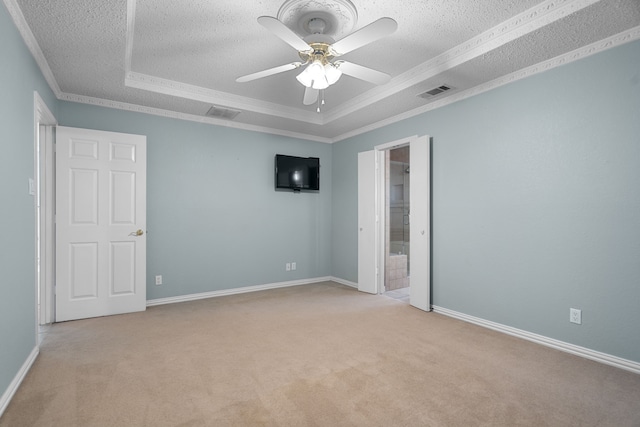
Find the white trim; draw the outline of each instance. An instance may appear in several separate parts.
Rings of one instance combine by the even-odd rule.
[[[25,361],[20,369],[15,376],[13,380],[0,398],[0,418],[8,406],[15,393],[18,389],[32,365],[36,359],[39,353],[39,347],[35,346],[30,354]]]
[[[404,146],[410,145],[410,143],[418,138],[418,135],[414,135],[402,138],[389,142],[381,144],[375,146],[374,149],[378,151],[385,151]]]
[[[40,135],[40,126],[57,126],[57,120],[37,91],[34,92],[34,168],[39,166],[39,170],[35,172],[38,189],[35,202],[36,214],[36,221],[38,221],[37,211],[39,206],[40,214],[40,225],[36,224],[35,244],[40,246],[35,249],[40,251],[40,270],[38,274],[38,265],[37,252],[35,269],[36,283],[36,306],[41,308],[36,314],[36,346],[39,323],[50,323],[54,322],[53,313],[54,302],[53,297],[53,268],[54,250],[52,244],[53,238],[53,199],[52,174],[53,167],[52,140],[50,148],[46,146],[46,136]],[[41,230],[38,236],[38,225]]]
[[[561,19],[595,3],[600,0],[547,0],[503,22],[423,63],[418,65],[394,78],[389,84],[372,89],[355,97],[327,113],[325,117],[324,124],[344,117],[437,75],[483,55],[488,52]]]
[[[494,89],[505,85],[552,69],[584,58],[624,44],[633,41],[640,39],[640,25],[610,37],[523,69],[514,72],[463,91],[458,92],[440,100],[394,116],[343,134],[332,139],[333,143],[384,127],[401,121],[445,106]]]
[[[307,123],[319,125],[323,125],[323,115],[299,108],[295,108],[220,91],[154,76],[133,71],[131,67],[132,62],[135,27],[136,0],[127,0],[127,22],[125,60],[125,86],[162,94],[213,104],[219,106],[255,112],[262,114],[301,121]]]
[[[36,61],[50,87],[58,99],[131,111],[136,111],[154,115],[290,137],[325,143],[333,143],[395,123],[501,86],[635,40],[640,39],[640,26],[634,27],[611,37],[475,87],[453,94],[446,98],[331,138],[217,119],[89,97],[61,92],[52,72],[18,5],[16,0],[3,0],[15,24]],[[391,95],[429,77],[467,61],[501,45],[559,20],[596,2],[596,0],[547,0],[522,13],[445,52],[437,57],[423,63],[394,78],[389,84],[368,91],[324,114],[311,114],[307,116],[308,111],[274,104],[276,108],[272,111],[264,108],[267,103],[262,103],[256,111],[273,116],[292,117],[281,115],[297,111],[295,119],[321,125],[329,123]],[[125,80],[131,83],[137,74],[130,71],[135,17],[135,0],[127,0],[127,42],[125,56]],[[171,89],[171,94],[178,97],[184,83],[164,81],[177,86]],[[208,97],[218,93],[209,89],[186,85],[190,87],[207,91]],[[151,83],[162,86],[164,80],[148,76],[159,81]],[[245,102],[250,98],[237,97]],[[183,97],[192,98],[187,92]],[[225,94],[232,97],[237,95]]]
[[[198,300],[203,299],[247,293],[293,286],[305,285],[333,280],[328,276],[323,277],[314,278],[274,283],[236,288],[193,294],[147,300],[147,307]]]
[[[376,206],[378,221],[376,229],[376,257],[378,264],[378,273],[376,278],[378,294],[382,294],[386,292],[385,284],[386,278],[387,236],[386,232],[387,222],[386,175],[387,171],[386,152],[390,150],[404,146],[409,146],[411,142],[418,139],[418,135],[413,135],[377,145],[374,148],[376,153],[377,167],[376,178],[377,182],[376,189]]]
[[[586,348],[515,328],[458,312],[434,305],[432,305],[433,312],[461,320],[526,340],[594,361],[636,373],[640,375],[640,363]]]
[[[131,71],[125,76],[125,86],[176,97],[198,101],[219,106],[253,112],[266,115],[299,121],[306,123],[318,125],[324,124],[322,115],[315,112],[289,107],[274,103],[206,88],[189,84]]]
[[[36,126],[37,127],[38,123],[45,125],[49,125],[53,126],[57,125],[57,121],[55,117],[48,107],[44,100],[42,98],[37,91],[34,91],[34,103]]]
[[[328,279],[331,281],[350,287],[357,289],[358,289],[358,284],[354,282],[349,281],[344,279],[332,276]]]
[[[37,41],[24,17],[24,16],[16,0],[4,0],[5,5],[24,41],[39,67],[44,77],[51,89],[58,98],[61,92],[61,91],[50,67]]]
[[[244,130],[276,135],[324,143],[332,143],[332,139],[312,135],[271,128],[266,127],[241,123],[209,117],[177,112],[173,111],[104,99],[66,93],[62,93],[59,98],[60,100],[121,110],[135,112],[176,119],[220,126]]]
[[[548,25],[595,3],[600,0],[547,0],[503,22],[423,63],[416,66],[393,79],[389,84],[366,91],[326,113],[317,114],[301,108],[289,107],[179,82],[133,72],[131,68],[132,63],[136,0],[127,0],[127,22],[125,68],[125,85],[153,92],[245,110],[268,115],[292,119],[314,124],[323,125],[345,117],[436,75],[469,61],[501,46]]]
[[[525,68],[463,91],[458,92],[440,100],[412,110],[405,112],[343,134],[336,137],[330,138],[240,123],[148,107],[71,94],[61,93],[58,98],[66,101],[96,105],[112,108],[145,113],[160,116],[223,126],[246,130],[291,137],[325,143],[335,143],[428,112],[502,86],[552,69],[636,40],[640,39],[640,26],[637,26],[607,38],[532,66]],[[322,122],[327,124],[327,119]]]

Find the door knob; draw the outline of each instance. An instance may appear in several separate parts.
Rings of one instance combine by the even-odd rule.
[[[144,233],[142,229],[138,229],[138,230],[129,234],[131,236],[142,236]]]

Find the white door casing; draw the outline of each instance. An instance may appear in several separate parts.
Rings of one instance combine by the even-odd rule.
[[[358,153],[358,290],[364,292],[378,294],[377,279],[377,264],[376,259],[377,255],[376,232],[376,152],[373,150]]]
[[[382,184],[385,180],[385,168],[377,168],[376,163],[382,156],[376,158],[377,154],[410,143],[410,217],[411,225],[410,236],[411,254],[410,305],[426,311],[431,311],[431,234],[430,205],[431,201],[430,188],[431,165],[430,156],[430,136],[415,136],[377,146],[371,151],[359,153],[358,160],[358,290],[378,294],[378,289],[382,290],[384,285],[375,286],[376,278],[381,282],[384,274],[381,268],[384,264],[385,254],[384,226],[385,198]],[[380,181],[376,190],[376,174]],[[376,222],[381,223],[376,228]],[[372,248],[375,253],[371,253]]]
[[[39,257],[38,261],[39,311],[39,325],[48,324],[54,322],[54,304],[55,300],[53,291],[55,251],[54,212],[55,205],[54,200],[54,152],[54,126],[40,125],[38,129],[37,142],[39,146],[38,153],[38,199],[39,206],[38,217],[39,222],[38,239],[38,251]]]
[[[56,322],[145,310],[146,306],[146,136],[63,127],[57,127],[56,139]]]
[[[54,299],[53,288],[55,279],[54,274],[55,244],[54,219],[54,127],[57,123],[56,119],[38,92],[34,90],[34,120],[35,150],[36,200],[36,248],[36,305],[38,309],[36,324],[36,336],[40,325],[51,323],[55,320],[54,315]]]
[[[430,212],[430,147],[428,135],[411,140],[410,147],[410,238],[411,260],[410,291],[410,304],[415,307],[429,312],[431,308],[430,294],[431,290],[431,256],[430,249],[431,245]]]

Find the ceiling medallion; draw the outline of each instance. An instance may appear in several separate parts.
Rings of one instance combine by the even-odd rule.
[[[332,38],[338,40],[350,33],[355,27],[357,20],[357,12],[355,6],[348,0],[287,0],[280,8],[276,17],[288,27],[303,38],[314,33],[313,24],[310,29],[309,24],[315,19],[321,19],[325,25],[323,30],[323,34]]]

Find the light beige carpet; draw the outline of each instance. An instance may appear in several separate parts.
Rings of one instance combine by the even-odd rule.
[[[54,324],[42,345],[41,353],[1,419],[0,426],[502,426],[640,426],[640,376],[433,313],[426,313],[387,297],[364,294],[335,283],[322,283],[148,308],[147,312]]]

